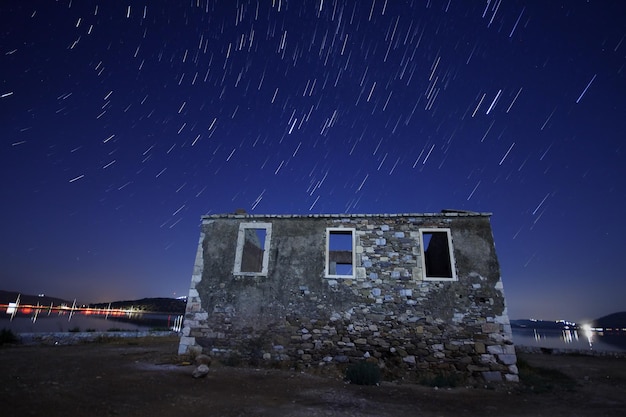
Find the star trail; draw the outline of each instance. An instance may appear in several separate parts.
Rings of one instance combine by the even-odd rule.
[[[48,294],[88,302],[187,294],[202,215],[243,209],[250,213],[381,213],[436,212],[449,208],[493,213],[492,221],[511,318],[583,319],[623,310],[626,284],[619,260],[626,250],[624,210],[626,173],[623,143],[626,130],[626,5],[619,1],[577,1],[295,0],[91,1],[60,0],[53,2],[3,1],[0,7],[0,147],[2,213],[0,267],[1,289]]]

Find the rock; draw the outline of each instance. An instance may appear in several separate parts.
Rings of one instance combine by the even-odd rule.
[[[502,376],[500,372],[494,371],[488,371],[486,372],[482,372],[483,379],[487,382],[501,382],[502,380]]]
[[[206,376],[209,372],[209,367],[205,364],[200,364],[200,365],[196,367],[192,374],[193,378],[201,378]]]
[[[506,365],[512,365],[516,363],[516,355],[505,354],[502,354],[498,355],[499,360]]]
[[[519,382],[519,377],[518,375],[506,374],[505,376],[505,380],[508,382]]]
[[[338,355],[334,357],[334,361],[338,362],[339,363],[345,363],[349,362],[349,358],[345,355]]]
[[[204,354],[200,354],[195,357],[195,361],[197,365],[207,365],[207,367],[210,366],[211,362],[211,357],[208,357],[210,356]]]
[[[504,352],[502,346],[498,345],[490,345],[492,346],[487,346],[487,352],[490,354],[503,354]]]

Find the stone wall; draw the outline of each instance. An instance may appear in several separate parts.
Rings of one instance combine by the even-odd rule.
[[[236,359],[259,366],[285,365],[298,368],[340,368],[347,363],[365,360],[378,363],[386,378],[416,381],[441,376],[473,381],[517,381],[516,357],[488,214],[447,212],[438,214],[271,216],[241,215],[204,216],[179,350],[179,354],[203,352],[227,360]],[[233,275],[239,226],[243,222],[263,222],[272,224],[267,275]],[[456,280],[424,280],[420,228],[449,228],[451,235],[455,262]],[[330,227],[354,228],[356,232],[354,278],[329,278],[325,276],[326,254],[326,230]]]

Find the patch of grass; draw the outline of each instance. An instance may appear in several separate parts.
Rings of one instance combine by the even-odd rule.
[[[522,359],[518,358],[517,363],[520,380],[525,390],[537,393],[544,393],[562,389],[573,392],[577,384],[575,379],[565,374],[558,370],[554,369],[535,367],[532,366]]]
[[[377,364],[363,361],[349,365],[346,369],[345,379],[353,384],[362,385],[378,385],[380,381],[380,369]]]
[[[5,329],[3,328],[0,332],[0,345],[6,344],[17,343],[18,340],[15,334],[9,329]]]

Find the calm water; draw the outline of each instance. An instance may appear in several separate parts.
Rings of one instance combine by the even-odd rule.
[[[136,315],[132,319],[85,315],[78,313],[73,314],[70,319],[69,312],[61,315],[53,313],[49,315],[43,314],[39,314],[36,318],[32,315],[16,315],[11,321],[9,315],[4,316],[0,316],[0,329],[8,329],[15,333],[37,333],[54,332],[81,331],[135,330],[148,330],[156,328],[172,328],[179,324],[180,319],[176,320],[181,316],[164,314],[148,314]]]
[[[516,345],[535,347],[582,350],[613,352],[626,352],[626,334],[607,334],[595,332],[585,332],[581,330],[566,330],[534,329],[526,329],[513,328],[513,338]]]

